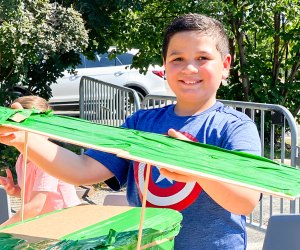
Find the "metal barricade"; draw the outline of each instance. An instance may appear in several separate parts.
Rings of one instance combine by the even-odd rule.
[[[299,156],[298,137],[297,125],[293,116],[286,108],[280,105],[267,104],[247,102],[223,100],[218,100],[226,105],[234,108],[248,115],[257,125],[261,138],[262,152],[262,156],[266,157],[279,162],[295,167],[299,164]],[[292,201],[285,199],[273,197],[268,195],[264,195],[263,198],[253,212],[246,218],[249,225],[265,230],[267,222],[271,215],[275,214],[290,213],[300,213],[300,204],[299,199]],[[169,96],[149,95],[142,101],[141,108],[146,109],[165,106],[166,105],[176,103],[176,96]]]
[[[84,76],[81,78],[79,91],[80,95],[79,105],[80,111],[80,118],[105,125],[119,126],[125,121],[126,117],[130,115],[140,108],[140,101],[137,93],[132,89],[125,87],[123,87],[108,83],[95,79],[88,77]]]

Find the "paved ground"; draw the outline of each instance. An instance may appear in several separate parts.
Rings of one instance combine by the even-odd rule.
[[[248,244],[247,249],[250,250],[262,250],[264,238],[265,237],[265,233],[263,232],[261,232],[256,229],[254,229],[250,227],[247,228],[248,236]]]

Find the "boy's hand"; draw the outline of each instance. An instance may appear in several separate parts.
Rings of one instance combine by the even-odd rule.
[[[199,182],[199,177],[184,173],[177,172],[173,172],[173,169],[172,171],[164,168],[160,168],[160,173],[164,176],[170,179],[180,182],[185,182],[183,183],[192,182]]]
[[[199,177],[196,177],[189,174],[190,175],[186,175],[186,173],[175,172],[173,171],[162,168],[161,167],[160,171],[162,175],[173,180],[180,182],[194,182],[199,180]],[[169,129],[168,131],[168,135],[171,137],[178,139],[188,141],[192,141],[180,132],[173,129]]]
[[[8,195],[13,196],[19,196],[20,192],[20,189],[18,185],[15,185],[12,174],[10,170],[11,169],[6,169],[6,173],[7,177],[4,177],[0,176],[0,183],[4,188],[6,191]]]
[[[187,141],[191,141],[191,140],[181,133],[180,132],[173,129],[169,129],[168,131],[168,135],[171,137],[182,140]]]

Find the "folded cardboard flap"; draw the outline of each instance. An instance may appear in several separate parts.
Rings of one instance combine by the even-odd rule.
[[[26,119],[28,117],[26,116],[25,115],[20,113],[17,113],[15,114],[11,117],[10,116],[10,120],[17,122],[20,122]]]
[[[36,236],[38,240],[42,238],[53,239],[59,239],[69,234],[97,223],[111,218],[112,217],[125,212],[133,208],[130,207],[113,207],[107,206],[107,207],[95,205],[82,205],[62,210],[58,212],[47,214],[47,215],[38,217],[32,220],[28,220],[24,223],[18,223],[11,227],[1,230],[3,232],[21,236],[21,235],[28,236],[32,237],[31,242]]]
[[[110,206],[88,205],[83,205],[50,213],[45,215],[3,228],[0,233],[6,233],[16,238],[25,240],[31,244],[42,244],[42,242],[51,242],[51,244],[58,244],[59,246],[84,244],[117,247],[123,249],[132,249],[136,246],[141,212],[141,208],[136,208],[125,206]],[[172,239],[179,233],[182,216],[179,212],[170,209],[150,208],[146,208],[143,226],[143,234],[142,245],[170,241],[173,245]]]

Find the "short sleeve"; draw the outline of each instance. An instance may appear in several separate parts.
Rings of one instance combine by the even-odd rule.
[[[92,149],[88,149],[84,154],[96,160],[101,163],[107,168],[114,174],[114,177],[110,178],[111,179],[105,181],[106,184],[112,189],[116,191],[120,189],[127,181],[127,177],[129,165],[129,160],[124,159],[116,156],[116,155],[99,151]]]
[[[261,143],[259,135],[257,128],[255,124],[252,120],[244,120],[240,121],[237,121],[232,124],[231,125],[227,132],[227,139],[224,143],[223,147],[230,150],[234,150],[241,151],[257,155],[261,155]]]

